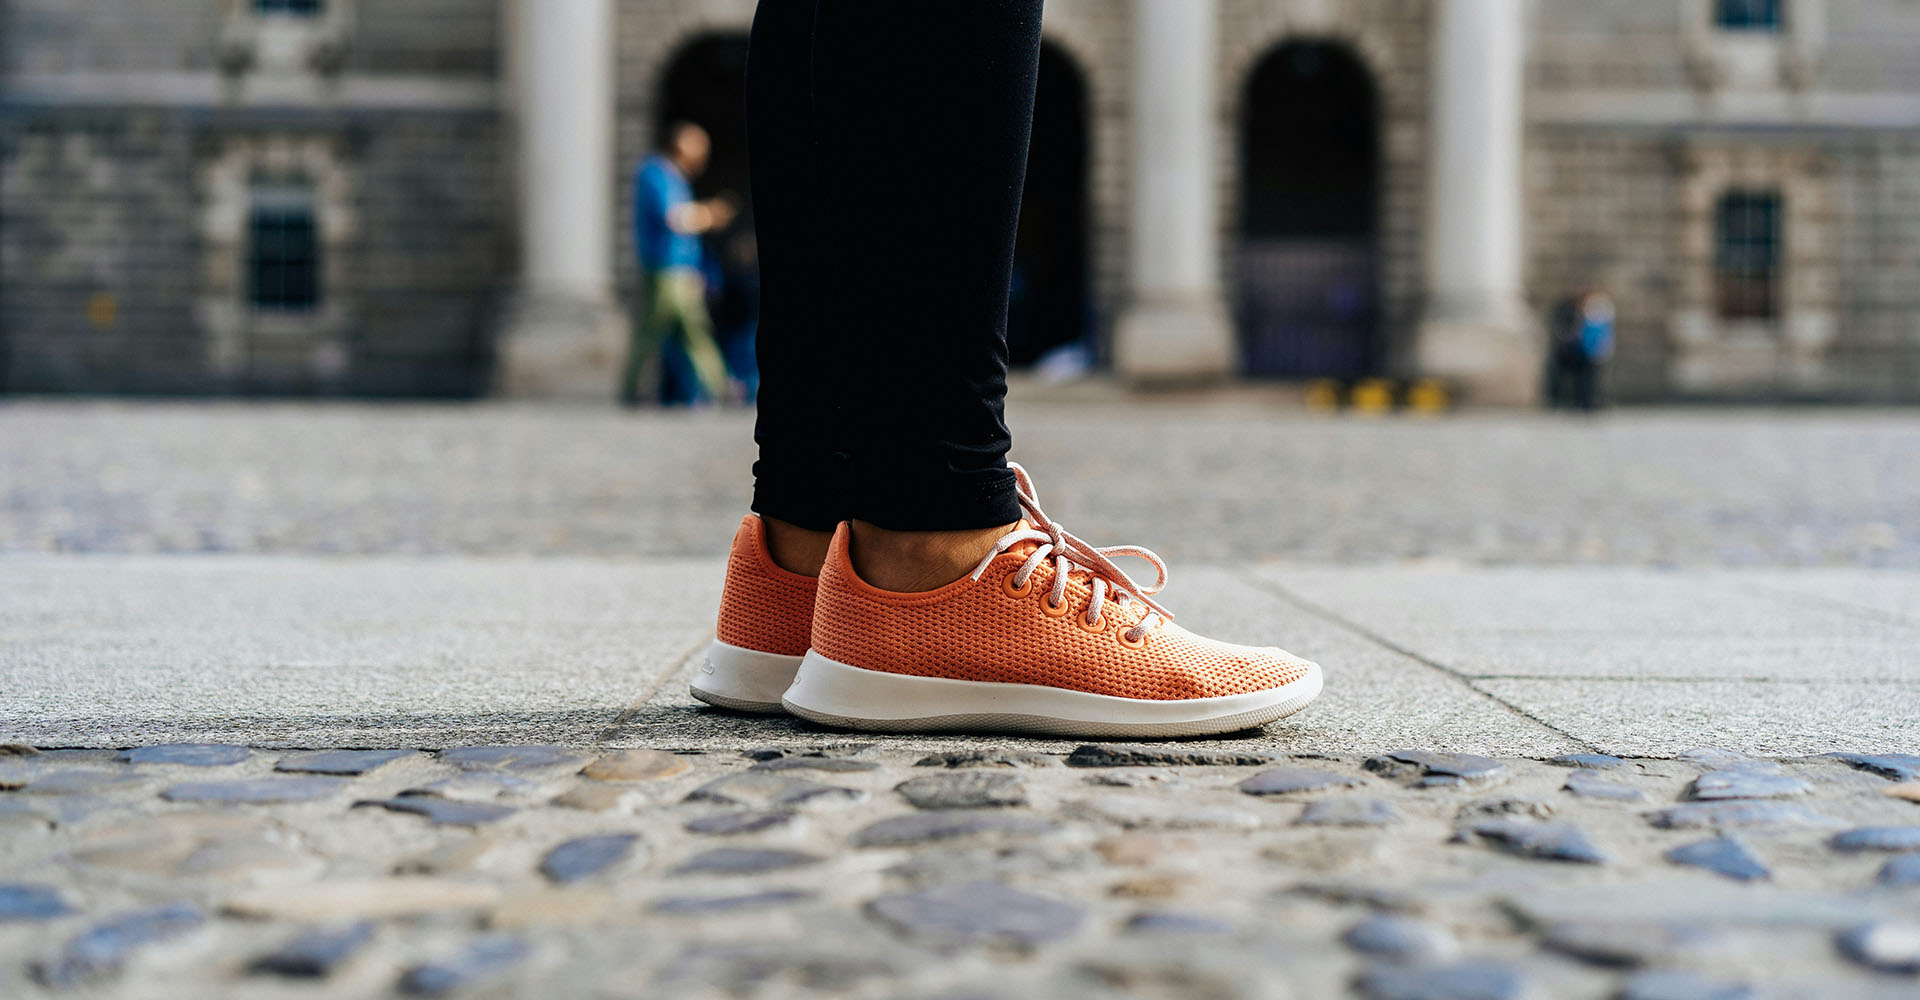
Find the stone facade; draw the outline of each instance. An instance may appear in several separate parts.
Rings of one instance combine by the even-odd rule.
[[[513,259],[524,222],[514,210],[513,35],[507,0],[329,1],[301,23],[257,13],[251,0],[146,0],[112,12],[53,0],[0,0],[0,388],[10,391],[267,392],[458,395],[487,392],[500,321],[521,281]],[[1893,0],[1785,0],[1777,31],[1716,28],[1710,0],[1539,0],[1525,6],[1524,295],[1536,315],[1575,287],[1604,287],[1620,309],[1612,388],[1619,398],[1920,400],[1920,180],[1920,10]],[[1431,221],[1436,5],[1418,0],[1218,0],[1213,168],[1221,291],[1232,304],[1244,192],[1240,153],[1252,71],[1282,42],[1327,41],[1350,51],[1371,76],[1378,102],[1374,365],[1382,375],[1424,375],[1418,344],[1433,295],[1426,237]],[[1050,0],[1044,36],[1085,85],[1091,314],[1104,343],[1137,293],[1132,275],[1134,5],[1101,0]],[[745,35],[753,0],[614,0],[612,287],[633,294],[628,171],[652,142],[669,64],[699,38]],[[310,315],[252,316],[242,291],[249,188],[283,174],[312,187],[324,299]],[[1734,189],[1769,192],[1781,201],[1778,311],[1765,318],[1721,319],[1715,305],[1715,202]]]
[[[0,99],[0,339],[0,387],[14,392],[343,393],[366,395],[470,395],[484,385],[490,327],[502,284],[511,278],[511,186],[500,152],[508,142],[496,101],[501,54],[494,0],[434,0],[397,5],[332,2],[312,22],[267,18],[243,0],[152,0],[109,8],[41,0],[8,0],[0,9],[0,61],[7,73]],[[250,308],[245,297],[249,203],[263,184],[311,190],[321,298],[313,310],[266,314]]]

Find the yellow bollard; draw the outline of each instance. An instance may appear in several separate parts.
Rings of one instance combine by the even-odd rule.
[[[1358,414],[1377,415],[1389,412],[1392,408],[1392,384],[1384,379],[1365,379],[1355,385],[1351,394],[1350,405]]]
[[[1450,397],[1446,385],[1439,380],[1429,378],[1415,381],[1408,389],[1407,398],[1407,405],[1413,412],[1424,415],[1434,415],[1446,411],[1450,405]]]
[[[1305,400],[1308,409],[1318,412],[1332,412],[1338,409],[1340,402],[1340,388],[1338,383],[1331,379],[1318,379],[1309,383],[1306,389]]]

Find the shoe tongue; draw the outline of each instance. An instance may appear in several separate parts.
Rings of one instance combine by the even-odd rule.
[[[1038,547],[1041,543],[1029,540],[1016,543],[1004,551],[1008,554],[1018,555],[1023,558],[1030,556]],[[1032,522],[1028,519],[1023,517],[1012,530],[1017,531],[1036,530]]]

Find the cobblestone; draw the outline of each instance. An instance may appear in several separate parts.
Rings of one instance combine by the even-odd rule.
[[[1568,791],[1580,796],[1631,802],[1641,801],[1646,797],[1640,789],[1604,777],[1602,771],[1580,767],[1568,772],[1564,787]]]
[[[326,751],[298,754],[283,758],[275,764],[275,770],[283,772],[351,776],[363,775],[395,760],[415,755],[413,750],[348,750],[344,751]]]
[[[1920,886],[1920,852],[1897,855],[1886,862],[1876,876],[1877,883],[1884,886]]]
[[[1295,792],[1321,790],[1330,788],[1359,786],[1364,783],[1355,777],[1331,774],[1306,768],[1284,767],[1265,770],[1241,782],[1238,787],[1241,791],[1251,795],[1274,795]]]
[[[1906,922],[1875,922],[1842,933],[1838,940],[1841,951],[1854,960],[1873,969],[1889,972],[1911,974],[1920,972],[1920,923]]]
[[[1811,790],[1804,782],[1787,776],[1767,773],[1753,769],[1742,768],[1708,772],[1696,778],[1688,788],[1686,797],[1693,800],[1789,798],[1805,795]]]
[[[1701,868],[1741,881],[1765,880],[1771,877],[1771,872],[1743,841],[1733,837],[1719,837],[1673,848],[1666,853],[1666,858],[1673,863]]]
[[[1451,931],[1424,921],[1392,914],[1375,914],[1350,927],[1342,937],[1342,941],[1356,951],[1396,961],[1424,963],[1443,963],[1456,957],[1460,945]]]
[[[363,921],[336,928],[328,928],[302,932],[274,951],[260,957],[248,966],[248,971],[299,978],[324,978],[371,942],[376,932],[375,923]]]
[[[205,923],[205,916],[199,908],[187,903],[173,903],[122,914],[95,925],[76,936],[54,955],[31,965],[34,978],[46,986],[62,990],[90,984],[119,974],[128,960],[137,950],[163,943],[197,929]]]
[[[1756,995],[1752,988],[1743,983],[1715,979],[1689,971],[1660,969],[1639,972],[1625,978],[1614,1000],[1752,1000]]]
[[[224,766],[242,762],[252,756],[252,751],[244,747],[212,744],[171,744],[130,749],[121,758],[129,763],[148,764],[169,764],[202,767]]]
[[[1772,827],[1828,827],[1839,825],[1837,820],[1801,806],[1783,803],[1759,801],[1725,801],[1721,802],[1691,803],[1663,808],[1648,814],[1648,820],[1654,826],[1669,829]]]
[[[1310,802],[1299,816],[1298,824],[1312,826],[1335,826],[1374,827],[1391,825],[1400,822],[1403,817],[1390,801],[1372,796],[1341,796]]]
[[[553,882],[563,884],[574,882],[604,872],[632,854],[639,839],[638,834],[606,834],[570,840],[555,847],[541,859],[540,872]]]
[[[496,822],[514,814],[516,810],[512,806],[448,800],[426,795],[406,795],[393,798],[363,801],[356,805],[380,807],[395,812],[410,813],[425,817],[435,825],[476,826]]]
[[[493,935],[477,939],[449,956],[410,968],[400,981],[399,987],[402,993],[426,996],[442,996],[457,990],[496,978],[526,957],[530,949],[524,941],[509,936]]]
[[[1844,831],[1833,836],[1829,843],[1836,850],[1849,852],[1872,851],[1920,851],[1920,825],[1905,826],[1887,826],[1865,827]]]
[[[1366,769],[1395,779],[1408,778],[1415,787],[1450,787],[1467,784],[1489,784],[1503,778],[1504,764],[1479,755],[1408,750],[1400,751],[1369,759],[1365,765]]]
[[[99,783],[94,810],[0,829],[0,866],[35,876],[0,887],[0,982],[28,992],[88,984],[107,997],[182,999],[230,991],[237,977],[279,975],[316,979],[327,996],[437,987],[500,996],[642,992],[655,996],[774,995],[784,990],[865,990],[877,997],[934,997],[970,989],[998,996],[1322,996],[1350,986],[1366,996],[1735,996],[1757,983],[1782,996],[1887,997],[1912,984],[1903,945],[1911,919],[1910,885],[1882,874],[1920,860],[1920,850],[1834,850],[1835,827],[1790,823],[1743,827],[1737,842],[1646,822],[1658,809],[1789,809],[1831,817],[1842,833],[1910,829],[1916,806],[1879,793],[1891,784],[1829,759],[1758,759],[1740,765],[1806,784],[1797,801],[1678,802],[1703,766],[1725,770],[1729,761],[1640,759],[1609,774],[1644,790],[1652,805],[1567,792],[1568,767],[1534,759],[1496,759],[1501,786],[1416,786],[1425,771],[1366,778],[1365,756],[1269,755],[1258,762],[1063,768],[1067,749],[985,769],[918,766],[927,754],[882,743],[857,752],[874,769],[833,774],[842,791],[786,808],[718,804],[692,792],[742,780],[770,797],[818,784],[795,774],[756,772],[739,752],[671,753],[672,748],[565,748],[578,762],[510,772],[419,751],[356,775],[287,775],[275,769],[292,755],[261,750],[219,772],[218,782],[337,781],[340,793],[306,801],[171,802],[155,793],[165,782]],[[983,808],[915,809],[892,789],[926,779],[1018,784],[1024,799]],[[520,806],[394,793],[473,776],[509,776],[540,791]],[[353,804],[366,800],[512,809],[476,833]],[[192,774],[175,766],[45,754],[29,758],[39,780],[66,772]],[[1288,768],[1351,779],[1261,797],[1244,793],[1248,780]],[[604,813],[553,806],[552,795],[586,787],[615,787],[623,796]],[[577,772],[623,752],[653,779],[612,783]],[[515,960],[492,965],[469,955],[481,941],[519,942]],[[1379,808],[1398,818],[1386,827],[1320,825],[1329,817],[1367,817]],[[1160,775],[1142,788],[1102,789],[1086,777]],[[1604,869],[1551,861],[1598,847],[1608,855]],[[81,800],[0,791],[0,806]],[[1742,883],[1735,846],[1772,873]],[[1460,829],[1514,851],[1456,842]],[[773,760],[816,752],[798,745]]]
[[[901,783],[894,789],[915,806],[922,809],[943,809],[1020,806],[1026,804],[1027,797],[1024,784],[1017,776],[1001,771],[964,770],[951,773],[942,773],[918,776]]]
[[[160,793],[163,798],[176,802],[274,803],[311,801],[330,797],[344,788],[344,783],[336,779],[323,777],[291,777],[212,782],[191,782],[172,786]]]
[[[46,920],[65,915],[72,912],[57,889],[45,885],[0,884],[0,921]]]
[[[1504,850],[1528,857],[1589,864],[1603,864],[1608,859],[1588,838],[1580,828],[1566,823],[1551,823],[1526,820],[1501,820],[1476,824],[1469,829],[1472,834]]]

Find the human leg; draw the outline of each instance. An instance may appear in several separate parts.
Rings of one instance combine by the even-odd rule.
[[[1021,514],[1005,459],[1011,441],[1004,420],[1007,300],[1038,62],[1041,0],[820,0],[815,27],[814,90],[825,213],[833,235],[833,259],[844,290],[831,312],[852,387],[842,411],[850,456],[851,518],[879,528],[906,531],[985,529],[1016,521]]]
[[[714,641],[690,688],[696,698],[718,706],[753,712],[775,712],[809,642],[817,576],[835,525],[847,514],[836,426],[842,364],[833,329],[824,319],[820,295],[828,288],[826,232],[818,211],[819,187],[811,89],[815,0],[760,0],[750,36],[746,81],[747,141],[761,283],[757,358],[761,376],[755,437],[758,448],[752,509],[735,532]]]
[[[843,395],[844,351],[836,328],[827,319],[823,296],[833,288],[828,235],[820,209],[821,187],[812,88],[816,0],[760,0],[751,30],[746,76],[747,145],[761,286],[756,352],[760,382],[755,438],[758,449],[752,509],[768,521],[770,543],[780,564],[800,572],[816,572],[833,527],[848,515],[837,414]]]

